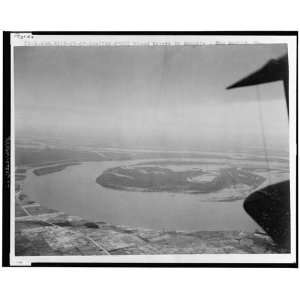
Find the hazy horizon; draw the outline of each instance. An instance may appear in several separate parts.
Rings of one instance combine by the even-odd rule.
[[[15,65],[15,125],[17,137],[32,136],[40,136],[44,138],[59,138],[84,144],[95,143],[120,147],[150,147],[190,149],[196,148],[249,147],[263,147],[263,135],[265,135],[267,149],[288,148],[288,121],[285,104],[282,83],[278,82],[252,87],[230,90],[226,90],[226,87],[265,64],[267,60],[278,57],[286,53],[286,45],[235,45],[187,46],[73,47],[14,47]]]

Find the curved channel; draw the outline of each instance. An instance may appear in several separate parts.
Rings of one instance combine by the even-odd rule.
[[[241,230],[250,232],[259,228],[242,209],[242,199],[238,201],[228,202],[206,201],[208,195],[194,194],[184,194],[161,192],[145,192],[116,190],[103,187],[96,183],[96,178],[104,171],[110,168],[140,162],[136,161],[116,161],[94,162],[85,162],[78,165],[69,166],[62,171],[41,176],[37,176],[30,170],[24,184],[23,192],[28,195],[30,199],[44,206],[94,221],[104,221],[114,224],[155,229],[176,230]]]

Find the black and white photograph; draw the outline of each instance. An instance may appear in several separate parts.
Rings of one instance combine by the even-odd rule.
[[[11,103],[10,168],[10,265],[30,265],[34,263],[184,263],[294,263],[296,255],[296,63],[296,36],[241,35],[113,35],[48,35],[13,33],[11,37]]]

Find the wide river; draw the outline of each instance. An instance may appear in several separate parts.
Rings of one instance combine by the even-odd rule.
[[[50,174],[39,176],[29,172],[24,184],[24,192],[34,201],[38,202],[43,206],[62,211],[68,214],[78,216],[93,221],[104,221],[114,224],[155,229],[178,230],[236,230],[253,231],[259,228],[244,211],[242,207],[243,201],[221,202],[205,201],[205,194],[199,195],[158,192],[144,192],[124,191],[105,188],[96,183],[96,179],[105,169],[128,164],[126,161],[110,161],[108,162],[90,162],[68,167],[62,171]]]

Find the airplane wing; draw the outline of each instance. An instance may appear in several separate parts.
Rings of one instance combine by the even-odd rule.
[[[249,195],[244,202],[244,210],[264,229],[266,233],[270,235],[273,240],[278,246],[284,248],[288,253],[290,250],[290,196],[289,192],[290,182],[288,181],[278,183],[268,186]],[[255,85],[277,81],[283,81],[284,86],[287,109],[289,109],[289,105],[288,84],[289,80],[288,67],[288,56],[285,55],[277,59],[272,59],[259,69],[246,77],[227,87],[229,89]]]
[[[246,77],[227,87],[227,89],[239,88],[240,87],[250,86],[267,83],[277,81],[283,81],[285,93],[287,108],[289,107],[289,100],[288,87],[289,79],[288,60],[288,56],[287,54],[277,59],[272,59],[259,69]]]

